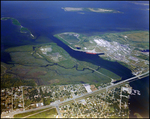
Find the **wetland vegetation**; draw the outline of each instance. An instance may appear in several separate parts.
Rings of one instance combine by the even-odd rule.
[[[25,85],[29,85],[28,82],[32,85],[47,85],[52,84],[50,85],[67,84],[74,84],[81,83],[81,82],[93,84],[93,80],[96,83],[107,83],[111,81],[111,79],[107,76],[109,76],[114,79],[119,81],[120,77],[114,73],[110,71],[93,64],[85,61],[80,61],[70,56],[64,49],[60,47],[55,43],[44,43],[46,44],[34,45],[27,45],[9,48],[4,51],[8,52],[10,54],[12,62],[9,62],[9,64],[2,64],[7,68],[6,72],[8,73],[3,74],[2,79],[2,81],[7,81],[7,86],[5,82],[1,82],[1,86],[6,87],[11,87],[11,85],[13,81],[18,79],[19,81],[21,80],[22,82],[18,83],[18,85]],[[12,78],[9,86],[8,78],[5,75],[11,75]],[[103,74],[98,73],[93,70],[96,70],[103,73]],[[3,69],[4,71],[4,67],[0,67]],[[31,83],[32,81],[36,83]],[[25,83],[23,84],[23,80]]]

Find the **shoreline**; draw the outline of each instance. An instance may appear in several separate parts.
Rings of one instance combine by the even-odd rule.
[[[147,102],[148,100],[148,99],[144,97],[147,96],[148,90],[146,89],[150,87],[148,87],[149,81],[149,76],[142,78],[142,80],[137,80],[129,83],[129,84],[132,88],[140,91],[141,93],[141,95],[131,95],[129,101],[127,101],[131,104],[128,104],[130,111],[129,118],[137,118],[137,115],[133,115],[136,113],[140,114],[142,117],[143,118],[147,118],[149,117],[148,113],[149,115],[149,110],[147,106],[147,108],[143,108],[143,109],[144,110],[140,111],[143,104],[141,101],[139,104],[140,105],[137,105],[137,101],[140,100],[144,101],[142,102]],[[145,106],[147,105],[148,107],[147,103],[144,103],[144,106]],[[141,83],[142,85],[142,86],[140,85]]]
[[[66,41],[68,44],[67,44],[65,43],[66,44],[67,45],[72,49],[73,50],[83,52],[88,54],[92,53],[90,54],[94,53],[92,54],[97,54],[97,55],[102,53],[104,52],[96,52],[95,49],[91,50],[81,50],[75,49],[71,46],[69,45],[70,43],[61,37],[58,35],[60,34],[57,34],[53,36],[57,38],[60,40],[60,38],[64,40],[65,41]],[[64,42],[62,41],[63,43],[64,43]],[[79,38],[79,40],[80,40],[80,39]]]
[[[140,31],[130,31],[132,32],[127,31],[126,32],[122,32],[120,36],[120,33],[114,33],[118,36],[113,37],[114,34],[113,33],[108,33],[104,34],[101,36],[91,36],[89,39],[88,37],[83,35],[83,34],[72,32],[67,32],[56,34],[53,36],[55,37],[64,43],[73,50],[83,52],[89,54],[93,54],[98,55],[103,54],[101,57],[105,60],[111,61],[113,62],[117,62],[123,65],[131,70],[133,75],[135,74],[139,74],[147,71],[148,67],[147,68],[148,62],[148,60],[146,59],[142,59],[144,56],[140,54],[138,49],[134,49],[138,47],[136,46],[134,46],[133,43],[134,40],[130,41],[130,46],[128,43],[127,45],[125,41],[127,38],[127,34],[131,40],[132,36],[133,33],[133,36],[136,32],[136,35],[141,34],[143,35],[147,33],[148,32]],[[108,36],[108,35],[112,35],[112,37],[111,41],[103,39],[103,37]],[[118,40],[115,40],[113,43],[112,40],[116,38],[114,37],[121,37],[123,40],[119,42]],[[71,42],[75,39],[76,41],[77,39],[80,41],[73,43],[75,42]],[[140,68],[141,71],[138,70],[138,66],[139,68],[140,66],[145,68]],[[130,56],[126,53],[131,53],[131,56]],[[92,39],[95,38],[93,41],[96,41],[94,42],[92,42]],[[64,35],[62,34],[67,34],[67,37]],[[143,63],[143,64],[142,65],[139,63]],[[145,39],[147,42],[146,38],[145,36]],[[144,48],[147,46],[143,46]],[[71,36],[71,38],[69,37],[68,36]],[[140,55],[140,57],[137,56]],[[67,39],[70,38],[69,40]],[[95,42],[97,43],[96,45]],[[97,52],[100,51],[102,52]],[[73,35],[73,39],[72,37]],[[80,36],[80,40],[79,38]],[[83,46],[82,44],[83,42]],[[147,57],[146,55],[145,57]],[[142,62],[146,62],[144,63]],[[136,53],[133,53],[134,52]],[[133,63],[134,62],[136,63]],[[138,65],[135,65],[136,64]]]
[[[110,81],[111,85],[113,85],[116,80],[115,80],[111,78],[111,83]],[[120,78],[120,80],[121,80],[121,79]]]

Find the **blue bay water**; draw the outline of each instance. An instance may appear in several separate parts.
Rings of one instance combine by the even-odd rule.
[[[73,51],[64,44],[57,39],[53,37],[54,34],[64,32],[72,32],[83,33],[87,35],[91,35],[95,33],[119,32],[125,31],[136,30],[149,30],[149,13],[148,6],[131,3],[130,1],[126,1],[118,2],[120,1],[112,2],[108,2],[100,1],[102,2],[94,1],[85,1],[87,2],[82,1],[78,2],[68,1],[43,2],[39,1],[40,2],[31,1],[27,2],[27,1],[22,2],[20,1],[2,1],[1,10],[1,17],[12,17],[18,19],[22,26],[27,28],[36,36],[46,36],[48,37],[62,47],[73,57],[80,60],[84,60],[101,66],[114,72],[119,75],[123,77],[123,79],[127,78],[132,76],[131,71],[124,67],[120,65],[116,62],[114,63],[102,60],[96,56],[87,55],[79,53]],[[29,41],[31,40],[30,44],[34,44],[34,40],[28,38],[23,35],[15,35],[18,34],[17,30],[16,26],[12,25],[10,21],[1,21],[1,48],[2,52],[1,57],[1,61],[9,61],[11,60],[8,54],[4,52],[5,49],[10,47],[22,45],[29,44],[29,42],[22,42],[25,40]],[[149,81],[148,79],[143,79],[130,83],[135,88],[141,91],[142,95],[140,96],[131,97],[130,102],[131,116],[133,116],[134,110],[138,111],[142,116],[143,112],[139,110],[143,106],[147,104],[147,98],[143,99],[142,96],[150,96],[144,90],[150,86],[145,83],[141,84],[142,82]],[[112,9],[122,12],[123,13],[106,13],[82,12],[85,14],[81,14],[78,12],[65,12],[61,7],[88,7]],[[139,107],[134,103],[135,99],[140,105]],[[142,108],[143,111],[147,112],[148,108]],[[138,101],[142,99],[143,101],[140,102]],[[145,104],[142,103],[145,102]],[[144,113],[147,114],[149,113]]]
[[[137,30],[148,30],[149,28],[149,21],[148,23],[149,14],[148,16],[149,11],[144,8],[143,7],[144,10],[138,6],[132,3],[124,2],[110,2],[112,3],[104,2],[93,2],[89,1],[85,2],[69,2],[63,1],[61,2],[29,2],[16,2],[16,4],[7,4],[2,6],[2,14],[0,15],[14,17],[20,21],[23,25],[27,25],[32,28],[36,26],[38,28],[39,27],[49,31],[49,30],[55,33],[63,31],[71,31],[88,33],[101,31],[108,31]],[[113,13],[115,14],[110,13],[106,14],[102,13],[87,12],[83,12],[86,14],[80,14],[77,12],[66,12],[62,9],[61,8],[63,7],[96,7],[109,8],[117,10],[124,13]]]
[[[129,106],[130,111],[131,109],[130,113],[130,117],[134,118],[137,117],[133,114],[135,113],[139,113],[142,117],[147,118],[149,117],[149,77],[150,76],[146,77],[140,80],[136,80],[136,81],[130,83],[130,85],[133,89],[138,90],[140,91],[141,95],[131,95],[129,101],[130,105]]]

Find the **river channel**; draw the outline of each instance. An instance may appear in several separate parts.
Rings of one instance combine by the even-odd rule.
[[[73,50],[61,41],[58,39],[52,36],[49,36],[51,40],[52,39],[56,44],[57,42],[57,45],[61,47],[67,52],[74,58],[78,60],[83,61],[89,62],[96,65],[111,71],[116,74],[120,76],[121,78],[122,76],[122,80],[129,78],[133,76],[131,70],[123,66],[117,62],[113,62],[105,60],[101,58],[97,55],[93,54],[87,54],[83,52]]]

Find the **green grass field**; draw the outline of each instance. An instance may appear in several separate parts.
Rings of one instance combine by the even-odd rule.
[[[75,43],[79,41],[79,39],[72,34],[68,35],[70,34],[60,34],[60,38],[61,37],[70,43]]]
[[[39,114],[36,114],[30,117],[26,117],[29,118],[46,118],[47,116],[47,118],[51,117],[51,118],[55,116],[53,115],[57,115],[57,112],[55,108],[51,109],[47,108],[39,110],[38,110],[25,113],[22,113],[14,115],[14,118],[22,118],[35,113],[37,113]],[[42,112],[40,111],[44,111],[45,112],[39,113],[37,112]],[[43,110],[48,110],[46,111]]]
[[[57,113],[56,108],[54,108],[49,110],[48,110],[37,114],[32,116],[27,117],[29,118],[56,118]]]

